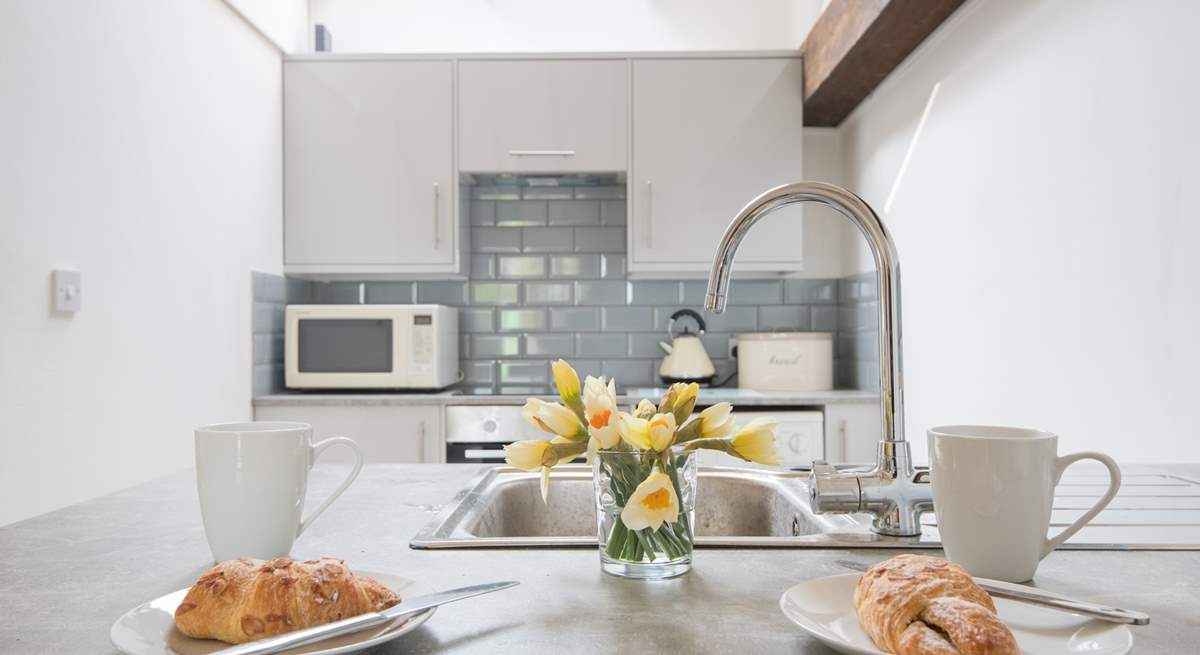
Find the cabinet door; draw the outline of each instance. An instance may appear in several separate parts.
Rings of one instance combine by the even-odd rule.
[[[823,414],[819,411],[759,412],[747,411],[734,411],[738,424],[741,425],[760,417],[769,417],[777,419],[776,442],[780,458],[780,467],[810,466],[813,460],[824,459],[825,455],[823,424]],[[702,450],[699,463],[703,465],[739,466],[753,468],[777,468],[750,463],[719,451]]]
[[[802,69],[800,59],[657,59],[633,61],[633,144],[630,192],[630,256],[628,264],[630,272],[708,272],[716,248],[728,224],[749,201],[774,186],[802,180]],[[754,227],[737,252],[735,271],[795,271],[801,269],[801,209],[794,205],[777,211]]]
[[[422,270],[422,265],[455,263],[457,233],[454,215],[452,63],[448,61],[291,61],[284,64],[285,196],[285,262],[292,272],[353,272]]]
[[[336,436],[345,436],[355,441],[363,452],[365,463],[436,463],[444,461],[444,443],[441,430],[442,408],[437,406],[358,406],[291,405],[287,406],[260,406],[255,408],[255,420],[299,421],[311,424],[314,430],[314,441]],[[317,463],[351,463],[355,460],[348,448],[336,446],[324,452]]]
[[[864,403],[838,403],[825,405],[825,424],[826,442],[829,448],[828,460],[834,462],[857,463],[871,463],[876,460],[878,445],[883,433],[880,406],[878,401]]]
[[[610,172],[627,170],[628,112],[628,62],[624,60],[504,60],[500,61],[463,61],[459,63],[459,169],[471,172]]]

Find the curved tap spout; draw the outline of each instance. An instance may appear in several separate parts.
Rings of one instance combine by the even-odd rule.
[[[760,219],[779,208],[796,203],[816,203],[832,208],[855,224],[867,240],[875,262],[879,293],[879,373],[883,432],[877,465],[872,471],[848,473],[826,466],[814,466],[812,497],[814,511],[870,512],[875,514],[874,530],[883,534],[912,535],[920,533],[919,514],[930,507],[928,486],[914,471],[904,433],[903,413],[899,264],[893,239],[879,217],[866,202],[846,189],[822,182],[799,182],[774,188],[758,196],[742,209],[729,225],[718,247],[710,273],[705,305],[708,311],[721,313],[726,305],[731,269],[738,246],[746,234]]]

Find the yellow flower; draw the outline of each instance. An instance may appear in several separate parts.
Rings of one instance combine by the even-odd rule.
[[[665,522],[674,524],[678,518],[679,510],[679,501],[670,479],[666,474],[656,471],[640,483],[628,500],[621,513],[621,520],[629,530],[638,530],[649,528],[656,530]]]
[[[577,399],[580,395],[580,384],[578,376],[576,372],[565,360],[560,359],[552,363],[552,371],[555,384],[564,402],[571,403],[573,399]]]
[[[734,423],[732,415],[732,405],[727,402],[720,402],[700,412],[700,418],[701,436],[708,438],[724,438],[733,432]]]
[[[776,420],[772,418],[758,418],[739,428],[737,432],[731,441],[731,446],[738,456],[748,461],[761,464],[776,465],[780,464],[780,457],[776,445]]]
[[[562,405],[555,403],[550,403],[534,398],[529,398],[522,410],[522,415],[534,426],[546,432],[571,439],[582,439],[587,437],[587,431],[576,414]]]
[[[506,460],[511,466],[528,471],[536,471],[543,467],[543,460],[549,446],[550,441],[541,439],[527,440],[517,441],[504,447]]]
[[[695,406],[698,397],[699,385],[696,383],[685,384],[681,383],[676,383],[674,401],[671,410],[675,417],[676,424],[681,425],[687,420]]]
[[[633,413],[633,415],[639,418],[648,418],[655,414],[657,410],[654,404],[647,399],[642,399],[636,407]]]
[[[625,414],[621,414],[619,419],[618,428],[620,436],[624,441],[635,448],[643,450],[647,450],[651,448],[651,441],[649,431],[649,420]]]
[[[650,439],[650,443],[654,450],[660,452],[670,447],[674,439],[676,424],[675,416],[669,412],[664,414],[657,414],[648,421],[648,428]]]

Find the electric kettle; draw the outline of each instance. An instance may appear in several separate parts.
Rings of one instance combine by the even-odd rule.
[[[698,335],[705,333],[706,325],[700,314],[690,309],[680,309],[671,315],[667,328],[668,334],[672,339],[672,343],[658,342],[667,355],[660,366],[659,375],[664,384],[669,384],[677,382],[709,384],[715,375],[715,368]],[[685,316],[693,318],[698,326],[698,333],[691,333],[686,326],[681,333],[675,334],[673,328],[678,318]]]

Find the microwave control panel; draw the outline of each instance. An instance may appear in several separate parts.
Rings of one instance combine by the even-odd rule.
[[[426,374],[431,373],[434,353],[434,327],[432,314],[417,314],[413,316],[412,337],[412,349],[411,354],[414,373]]]

